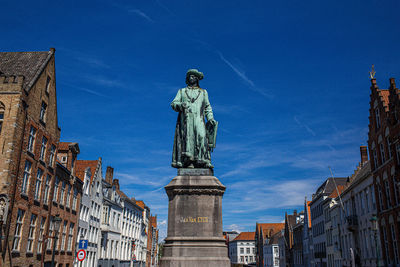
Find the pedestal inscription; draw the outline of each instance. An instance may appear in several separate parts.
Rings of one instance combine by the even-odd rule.
[[[222,235],[222,197],[226,187],[214,176],[192,175],[177,175],[165,188],[169,199],[168,222],[168,235],[165,241],[163,257],[161,259],[161,267],[173,266],[188,267],[206,267],[213,266],[224,267],[230,266],[225,240]]]

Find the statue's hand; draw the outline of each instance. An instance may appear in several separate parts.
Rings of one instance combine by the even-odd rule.
[[[210,119],[209,121],[214,127],[217,123],[217,121],[213,119]]]
[[[183,111],[188,108],[188,107],[187,103],[183,102],[184,103],[181,103],[180,107],[181,105],[181,110]]]

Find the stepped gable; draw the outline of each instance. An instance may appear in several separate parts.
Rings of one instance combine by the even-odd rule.
[[[232,241],[255,241],[255,232],[242,232]]]
[[[50,49],[50,51],[36,52],[0,52],[0,76],[24,76],[25,78],[23,82],[22,88],[28,91],[35,82],[39,77],[42,72],[52,56],[54,55],[55,49]]]
[[[85,171],[87,168],[90,168],[91,172],[90,183],[92,183],[94,175],[96,171],[99,161],[100,160],[77,160],[75,164],[75,171],[76,177],[82,181],[83,183],[84,179]]]

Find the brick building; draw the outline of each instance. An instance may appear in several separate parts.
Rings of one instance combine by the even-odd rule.
[[[374,77],[371,81],[370,109],[368,141],[371,169],[373,177],[377,205],[378,221],[380,229],[380,237],[383,257],[387,265],[400,265],[400,246],[399,242],[400,236],[400,195],[399,191],[400,173],[400,125],[399,121],[400,115],[400,93],[398,88],[396,88],[395,80],[391,77],[389,89],[379,89]]]
[[[75,165],[77,157],[80,151],[77,143],[72,143],[60,142],[58,147],[56,173],[56,177],[52,193],[52,203],[50,207],[50,225],[48,231],[48,236],[46,250],[46,257],[44,260],[44,266],[50,266],[54,239],[50,238],[56,233],[51,219],[58,215],[61,219],[55,250],[55,263],[60,267],[72,267],[75,259],[75,249],[78,227],[79,223],[80,203],[83,185],[82,181],[75,176]]]
[[[149,219],[148,231],[146,232],[148,233],[147,238],[147,250],[146,267],[154,267],[158,265],[158,237],[157,220],[157,216],[150,216]]]
[[[39,266],[43,258],[43,246],[44,236],[49,225],[49,210],[51,206],[51,192],[54,181],[56,166],[56,150],[59,140],[60,132],[57,119],[56,88],[55,83],[55,49],[49,51],[41,52],[4,52],[0,53],[0,173],[0,218],[2,241],[1,245],[3,266],[9,266],[12,261],[12,266]]]

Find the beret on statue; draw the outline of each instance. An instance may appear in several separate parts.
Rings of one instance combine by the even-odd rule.
[[[186,74],[186,78],[187,78],[191,75],[193,75],[197,76],[199,80],[202,80],[204,77],[203,73],[198,71],[197,69],[189,69]]]

